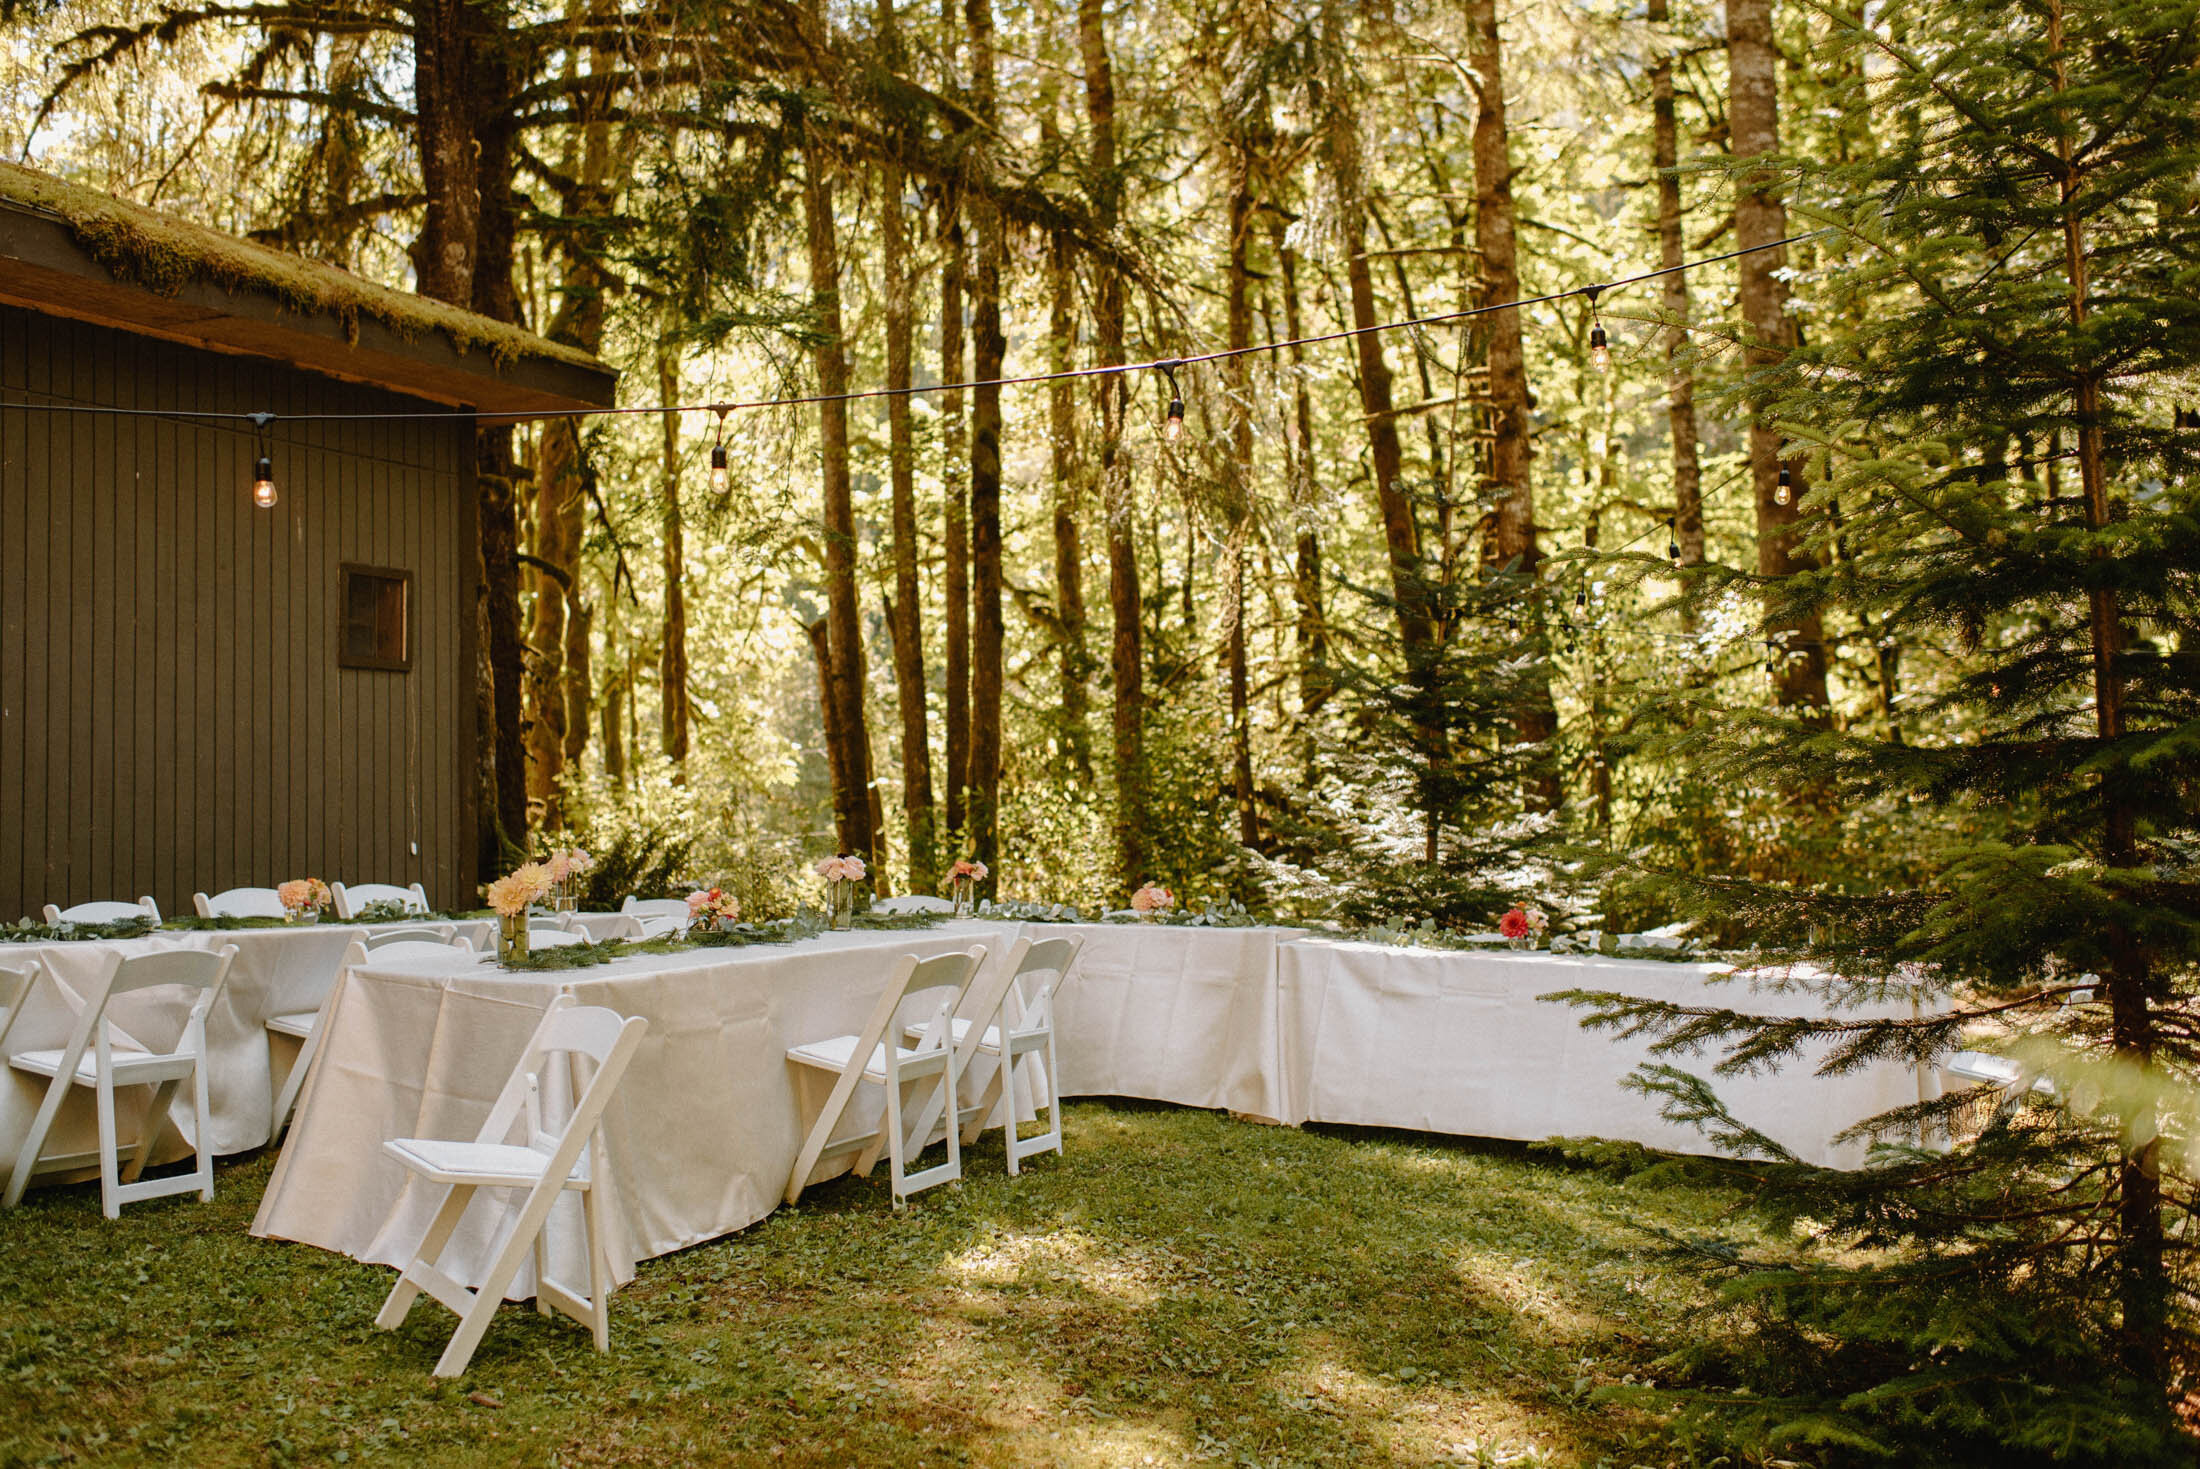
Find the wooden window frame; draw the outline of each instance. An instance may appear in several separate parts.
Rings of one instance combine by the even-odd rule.
[[[339,668],[410,673],[413,662],[413,605],[414,573],[408,569],[344,562],[339,565],[337,660]],[[349,585],[354,574],[401,582],[403,591],[403,655],[396,659],[353,656],[347,650],[347,633],[350,623]]]

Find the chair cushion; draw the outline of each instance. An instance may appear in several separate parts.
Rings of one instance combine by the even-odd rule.
[[[302,1039],[309,1038],[319,1015],[317,1010],[269,1016],[264,1023],[267,1029]]]
[[[788,1059],[837,1073],[845,1071],[854,1052],[859,1037],[851,1034],[789,1048]],[[885,1081],[885,1045],[875,1047],[863,1074],[865,1079],[880,1083]],[[927,1054],[897,1046],[897,1062],[902,1064],[921,1059]]]
[[[384,1142],[385,1151],[409,1167],[438,1181],[529,1186],[540,1180],[550,1155],[520,1145],[432,1139],[397,1139]],[[579,1188],[587,1186],[583,1177],[568,1179],[566,1187]]]
[[[189,1074],[194,1059],[187,1053],[154,1053],[141,1050],[117,1048],[112,1053],[114,1076],[118,1083],[148,1082]],[[50,1077],[58,1074],[65,1053],[59,1048],[10,1054],[9,1064],[20,1070]],[[74,1082],[89,1086],[97,1084],[97,1064],[95,1051],[88,1045],[75,1068]]]
[[[997,1052],[1000,1046],[1000,1037],[998,1027],[988,1025],[979,1043],[979,1050],[990,1053]],[[952,1035],[952,1043],[958,1046],[962,1045],[970,1030],[971,1023],[967,1018],[955,1017],[950,1020]],[[906,1031],[905,1038],[911,1041],[920,1040],[924,1032],[924,1026],[911,1026]]]

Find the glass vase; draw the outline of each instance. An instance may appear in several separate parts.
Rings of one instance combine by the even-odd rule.
[[[854,915],[856,883],[849,879],[835,879],[829,885],[829,915],[830,927],[835,931],[851,929]]]
[[[529,930],[527,914],[499,917],[497,955],[500,961],[526,957],[529,951]]]
[[[975,880],[967,875],[953,878],[951,885],[954,919],[965,919],[973,917],[975,909]]]

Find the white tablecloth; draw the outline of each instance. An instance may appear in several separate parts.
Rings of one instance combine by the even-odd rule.
[[[1035,938],[1071,933],[1085,941],[1073,979],[1062,987],[1056,1002],[1062,1088],[1064,1095],[1116,1095],[1233,1111],[1269,1120],[1283,1120],[1285,1090],[1278,1039],[1275,978],[1277,949],[1302,931],[1276,928],[1202,928],[1136,924],[1032,925],[1026,931]]]
[[[1564,989],[1598,990],[1773,1014],[1814,1013],[1808,996],[1753,993],[1746,979],[1713,984],[1723,965],[1479,951],[1447,952],[1353,943],[1301,940],[1278,951],[1282,1068],[1289,1081],[1284,1120],[1380,1125],[1443,1133],[1534,1141],[1557,1136],[1603,1137],[1679,1152],[1709,1152],[1703,1135],[1662,1118],[1659,1099],[1624,1088],[1623,1078],[1651,1057],[1648,1038],[1629,1040],[1579,1027],[1584,1011],[1535,997]],[[1938,1086],[1908,1067],[1877,1063],[1835,1078],[1811,1075],[1822,1049],[1812,1049],[1774,1075],[1711,1076],[1718,1053],[1662,1058],[1712,1082],[1729,1111],[1810,1162],[1852,1168],[1863,1161],[1866,1144],[1832,1142],[1836,1134],[1863,1117],[1920,1100],[1919,1085]],[[1912,1013],[1907,1003],[1871,1013]]]
[[[1063,1094],[1143,1097],[1282,1120],[1349,1122],[1491,1137],[1609,1136],[1680,1151],[1706,1151],[1705,1139],[1660,1117],[1656,1102],[1620,1087],[1647,1047],[1579,1029],[1579,1012],[1534,997],[1574,987],[1735,1004],[1748,998],[1739,985],[1708,991],[1709,966],[1585,957],[1425,951],[1307,939],[1294,930],[961,922],[922,932],[832,934],[794,945],[633,956],[585,969],[513,974],[468,958],[362,967],[330,993],[320,1057],[253,1230],[395,1265],[424,1229],[433,1199],[380,1151],[386,1138],[473,1136],[542,1010],[562,987],[584,1002],[648,1017],[652,1027],[606,1120],[614,1237],[606,1244],[619,1280],[639,1260],[741,1229],[776,1208],[803,1134],[829,1082],[787,1066],[787,1046],[857,1029],[899,953],[934,954],[983,942],[997,965],[1018,937],[1073,933],[1085,941],[1075,973],[1058,993],[1057,1018]],[[1811,1076],[1806,1066],[1717,1084],[1736,1113],[1815,1162],[1853,1166],[1863,1150],[1830,1139],[1857,1118],[1917,1099],[1918,1078],[1907,1068],[1877,1065],[1838,1079]],[[462,1274],[478,1266],[510,1199],[478,1198],[453,1247]],[[572,1219],[561,1213],[551,1248],[564,1257],[576,1246]],[[846,1167],[846,1156],[821,1164],[820,1177]],[[512,1291],[532,1294],[530,1273]]]
[[[252,1232],[300,1240],[373,1261],[400,1265],[423,1231],[441,1190],[410,1185],[406,1171],[381,1151],[384,1139],[411,1136],[471,1138],[481,1125],[541,1013],[562,988],[582,1002],[648,1018],[651,1026],[605,1118],[613,1238],[605,1243],[618,1280],[630,1278],[635,1261],[744,1228],[778,1207],[806,1128],[831,1081],[792,1074],[786,1048],[859,1029],[900,954],[932,955],[984,944],[998,963],[1012,930],[968,922],[921,932],[831,934],[801,943],[635,956],[584,969],[517,974],[468,959],[357,968],[332,997],[320,1054]],[[479,1195],[454,1240],[452,1260],[477,1271],[516,1191]],[[561,1257],[576,1246],[570,1219],[551,1238]],[[516,1298],[533,1293],[531,1267],[512,1288]],[[846,1170],[844,1157],[825,1159],[820,1174]],[[566,1278],[586,1278],[576,1259]]]

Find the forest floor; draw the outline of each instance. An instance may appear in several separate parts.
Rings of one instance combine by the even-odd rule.
[[[1658,1466],[1687,1462],[1642,1412],[1592,1400],[1597,1387],[1644,1375],[1676,1338],[1702,1287],[1664,1262],[1643,1226],[1705,1229],[1735,1201],[1715,1190],[1630,1183],[1514,1148],[1355,1130],[1293,1130],[1129,1102],[1067,1108],[1067,1152],[1005,1177],[997,1133],[967,1155],[964,1186],[922,1194],[903,1217],[891,1213],[883,1176],[835,1181],[740,1234],[647,1262],[613,1301],[613,1355],[599,1358],[578,1326],[507,1305],[460,1381],[429,1376],[454,1319],[424,1299],[396,1334],[371,1325],[393,1272],[246,1233],[272,1165],[259,1156],[220,1169],[212,1205],[183,1197],[127,1207],[117,1224],[100,1218],[96,1185],[42,1189],[0,1220],[0,1465],[60,1463],[999,1465],[1295,1464]]]

